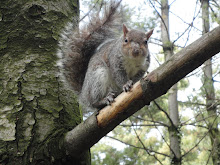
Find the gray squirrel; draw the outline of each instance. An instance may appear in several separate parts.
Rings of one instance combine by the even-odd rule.
[[[104,106],[109,105],[113,102],[115,97],[123,91],[127,92],[131,89],[133,84],[141,78],[146,73],[150,63],[150,56],[148,48],[148,41],[153,32],[153,29],[146,33],[138,30],[128,29],[124,24],[122,27],[123,31],[123,35],[118,37],[115,33],[120,15],[118,9],[120,2],[112,1],[105,9],[104,14],[97,13],[90,16],[90,20],[84,27],[80,28],[75,27],[70,23],[63,32],[61,36],[58,53],[58,57],[60,58],[59,62],[64,77],[73,89],[79,96],[79,101],[84,107],[84,112],[93,111],[103,108]]]

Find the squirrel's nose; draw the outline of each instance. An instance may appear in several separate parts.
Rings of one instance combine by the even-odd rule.
[[[140,51],[138,48],[134,48],[132,52],[133,54],[134,55],[138,55]]]
[[[132,42],[131,44],[132,48],[132,52],[133,56],[137,56],[141,53],[140,46],[138,43]]]

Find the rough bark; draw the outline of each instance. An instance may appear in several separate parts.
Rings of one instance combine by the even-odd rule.
[[[82,118],[73,92],[66,88],[58,78],[58,69],[56,66],[56,49],[60,31],[64,24],[78,12],[78,0],[69,0],[55,1],[51,0],[45,1],[35,0],[37,1],[13,0],[1,0],[0,3],[0,164],[14,164],[18,165],[35,164],[72,164],[74,161],[83,164],[86,160],[73,159],[66,154],[63,144],[63,140],[65,133],[81,122]]]
[[[155,70],[150,73],[144,78],[136,83],[130,92],[120,94],[115,100],[115,101],[111,106],[107,106],[101,110],[97,113],[95,113],[86,120],[70,131],[66,134],[65,141],[66,148],[68,152],[71,156],[82,153],[88,149],[97,142],[104,136],[109,132],[114,129],[117,125],[127,118],[133,114],[145,105],[150,103],[153,100],[167,92],[167,90],[184,77],[189,73],[204,63],[205,61],[219,52],[220,52],[220,27],[217,27],[212,31],[206,34],[173,56],[167,61],[162,65]]]
[[[209,116],[211,116],[212,117],[207,120],[209,129],[209,135],[211,142],[212,147],[211,154],[212,160],[214,165],[218,165],[220,162],[220,133],[218,127],[218,120],[216,120],[218,117],[218,115],[216,111],[216,106],[215,93],[214,84],[212,76],[212,60],[210,57],[204,64],[204,69],[203,67],[204,75],[204,79],[203,86],[206,98],[206,109]],[[209,0],[201,0],[202,10],[202,19],[203,35],[209,32],[210,27],[209,18]]]
[[[181,153],[180,144],[179,121],[178,103],[177,100],[177,84],[174,84],[168,92],[168,104],[169,116],[172,122],[169,127],[168,132],[169,130],[170,146],[170,150],[171,164],[180,165],[181,163]],[[161,18],[162,16],[161,25],[161,37],[163,45],[163,49],[166,62],[173,54],[173,45],[171,41],[170,42],[169,29],[169,7],[168,0],[161,0]]]

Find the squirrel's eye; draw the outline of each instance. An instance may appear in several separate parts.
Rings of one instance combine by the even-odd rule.
[[[129,41],[126,39],[123,41],[126,43]]]
[[[144,43],[147,44],[148,44],[148,40],[145,40]]]

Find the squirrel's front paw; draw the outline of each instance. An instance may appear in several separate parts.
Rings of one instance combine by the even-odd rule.
[[[133,81],[131,80],[129,80],[123,87],[123,91],[126,92],[130,91],[133,85]]]
[[[115,94],[111,92],[109,92],[107,96],[105,98],[106,105],[110,105],[113,101],[114,103],[115,95]]]

